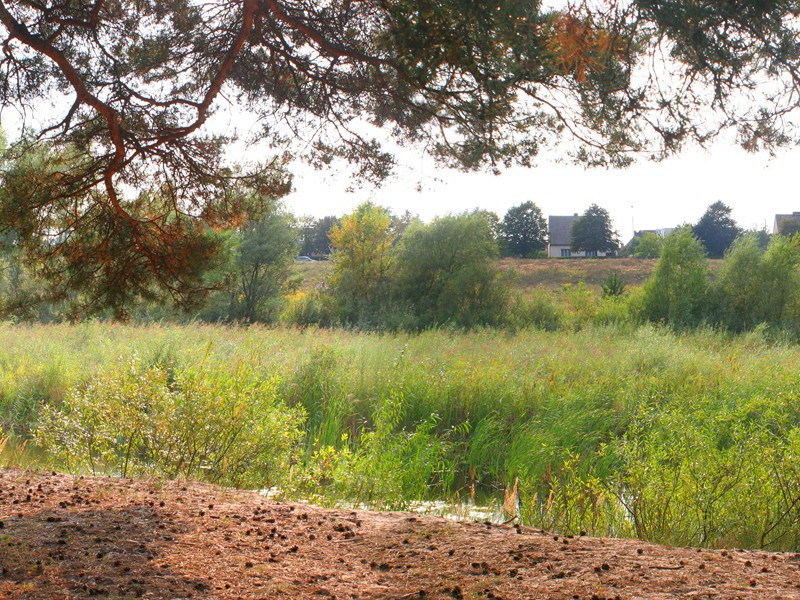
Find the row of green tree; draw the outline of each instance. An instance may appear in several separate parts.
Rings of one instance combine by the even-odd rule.
[[[690,327],[704,324],[722,327],[734,331],[750,330],[760,325],[796,332],[800,326],[800,235],[776,235],[764,246],[762,237],[756,232],[748,232],[736,238],[725,254],[723,262],[712,279],[708,265],[705,248],[689,226],[677,230],[664,239],[659,260],[652,278],[646,282],[638,299],[643,316],[652,321],[665,322],[678,327]]]
[[[501,284],[494,263],[499,254],[495,223],[484,210],[441,218],[427,225],[407,213],[398,217],[381,207],[368,203],[340,219],[324,218],[309,226],[275,205],[238,227],[214,234],[222,238],[224,250],[203,275],[207,293],[193,307],[177,309],[157,296],[144,297],[129,306],[126,317],[145,321],[199,319],[205,321],[276,322],[282,318],[291,323],[415,328],[450,322],[463,326],[494,323],[504,304],[508,286]],[[5,318],[48,321],[80,317],[77,307],[88,307],[92,301],[76,292],[54,298],[46,293],[46,284],[33,264],[27,262],[12,234],[5,237],[0,248],[0,307]],[[311,269],[310,277],[322,275],[313,287],[291,268],[300,249],[324,238],[320,232],[330,224],[324,236],[331,256],[332,269]],[[100,310],[98,316],[114,317],[118,314]]]
[[[531,257],[540,256],[546,249],[548,241],[548,228],[540,207],[529,201],[510,208],[502,219],[492,211],[475,209],[490,222],[492,238],[498,243],[500,255],[508,257]],[[318,219],[309,216],[301,218],[298,222],[300,241],[300,255],[318,259],[327,259],[333,252],[330,237],[331,231],[341,223],[341,217],[330,215]],[[403,214],[390,214],[390,229],[397,238],[401,237],[405,229],[418,218],[406,210]]]
[[[731,216],[732,209],[720,200],[711,204],[697,222],[691,226],[692,233],[702,244],[709,258],[721,259],[733,243],[744,231]],[[663,237],[658,233],[651,231],[635,232],[634,238],[622,249],[622,255],[640,258],[659,258]],[[779,233],[786,235],[790,235],[798,231],[798,223],[794,220],[789,220],[783,224]],[[769,236],[765,229],[757,232],[761,246],[765,248],[769,240]]]
[[[499,271],[493,260],[498,251],[490,220],[480,211],[439,218],[428,224],[414,220],[398,240],[392,230],[390,213],[378,206],[366,204],[342,220],[329,236],[334,247],[333,272],[327,287],[307,295],[296,304],[290,323],[347,324],[372,327],[415,329],[447,324],[470,327],[475,325],[558,328],[613,322],[634,325],[649,321],[680,328],[710,326],[736,332],[762,327],[800,335],[800,235],[790,233],[768,237],[758,231],[737,232],[713,273],[709,264],[709,250],[697,234],[699,226],[680,226],[660,241],[658,261],[651,277],[640,287],[626,291],[623,279],[614,275],[603,286],[602,293],[595,293],[583,286],[569,287],[560,295],[526,297],[510,285],[510,274]],[[719,213],[714,204],[709,211]]]
[[[368,202],[340,219],[324,218],[308,226],[274,204],[256,218],[235,229],[221,232],[226,250],[204,276],[209,294],[189,312],[181,312],[162,302],[145,298],[130,308],[129,316],[143,320],[199,320],[355,326],[382,329],[420,329],[433,326],[542,326],[550,328],[587,322],[587,306],[603,306],[598,315],[589,315],[588,320],[657,321],[680,327],[708,324],[738,331],[749,329],[761,323],[794,330],[800,314],[800,256],[796,235],[777,235],[770,242],[763,232],[736,233],[714,278],[707,263],[708,247],[697,234],[706,218],[697,225],[681,227],[665,238],[657,237],[658,262],[652,278],[641,288],[623,295],[624,283],[618,277],[604,285],[604,299],[583,297],[573,289],[565,302],[558,299],[524,298],[511,284],[509,272],[499,270],[494,259],[501,255],[497,220],[492,213],[480,210],[442,217],[427,224],[407,214],[399,216]],[[59,320],[73,317],[71,306],[87,306],[87,300],[65,297],[43,302],[42,283],[35,267],[23,261],[13,236],[7,235],[0,256],[0,299],[4,316],[24,320]],[[331,253],[331,269],[311,269],[308,274],[318,279],[313,287],[291,268],[297,253],[329,223],[324,237]],[[521,212],[541,216],[536,206],[527,203],[508,211],[512,216]],[[725,215],[727,208],[719,202],[706,212]],[[578,314],[577,320],[566,315],[564,306]],[[604,211],[593,205],[584,216]]]
[[[549,238],[549,230],[540,208],[530,200],[510,208],[501,219],[495,212],[483,209],[474,211],[483,215],[490,223],[492,237],[498,245],[500,257],[528,258],[545,257]],[[582,215],[573,222],[570,232],[571,250],[580,251],[615,253],[619,247],[618,234],[614,230],[609,212],[593,203]],[[332,252],[329,234],[342,220],[334,215],[321,218],[305,217],[299,221],[301,245],[299,254],[317,259],[328,258]],[[399,237],[416,217],[407,211],[400,215],[390,214],[390,228]]]

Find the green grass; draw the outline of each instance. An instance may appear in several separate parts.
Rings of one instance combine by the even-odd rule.
[[[402,508],[417,500],[499,501],[517,479],[522,521],[567,533],[629,536],[678,545],[737,546],[800,550],[800,347],[767,342],[757,333],[736,337],[707,330],[681,335],[648,326],[636,329],[588,328],[573,333],[536,331],[455,333],[435,330],[417,335],[394,335],[337,330],[151,326],[141,327],[88,323],[80,325],[0,326],[0,435],[26,445],[25,461],[79,471],[193,477],[229,485],[280,488],[287,495],[328,503],[347,501],[383,508]],[[11,463],[15,457],[8,443],[0,458]]]

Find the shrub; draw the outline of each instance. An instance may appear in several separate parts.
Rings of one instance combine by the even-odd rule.
[[[626,285],[624,280],[617,271],[613,271],[601,284],[601,288],[603,293],[603,297],[619,297],[624,293]]]
[[[500,322],[508,302],[508,287],[492,262],[499,252],[488,221],[476,213],[438,218],[429,224],[414,223],[406,231],[397,248],[397,260],[395,294],[398,302],[416,315],[419,327],[426,327],[448,323],[468,327]]]
[[[739,331],[751,328],[759,323],[764,293],[770,291],[761,289],[763,277],[763,251],[759,248],[757,239],[751,235],[745,235],[734,242],[726,254],[724,262],[719,270],[713,290],[719,313],[717,320],[730,329]]]
[[[87,385],[71,392],[60,407],[46,406],[42,410],[35,436],[39,444],[73,470],[87,468],[94,472],[118,473],[123,476],[156,474],[168,477],[191,477],[231,485],[264,487],[276,484],[286,472],[301,436],[298,426],[305,420],[301,410],[289,408],[277,401],[274,380],[252,377],[242,371],[232,376],[206,369],[176,372],[171,382],[167,372],[158,366],[141,369],[132,361],[119,368],[99,372]]]
[[[800,239],[777,236],[771,241],[766,250],[762,252],[758,238],[751,233],[736,240],[727,253],[714,288],[716,300],[719,306],[719,321],[733,331],[749,330],[761,323],[774,327],[796,328],[795,319],[798,304],[800,300]]]
[[[647,259],[656,258],[660,255],[663,239],[659,234],[651,232],[646,232],[639,237],[636,237],[631,243],[631,254],[633,257]]]
[[[332,314],[331,299],[316,293],[297,292],[287,297],[285,306],[280,318],[281,323],[301,327],[317,325],[324,327],[332,325],[334,321]]]
[[[708,269],[703,245],[693,234],[688,226],[676,230],[664,239],[659,260],[656,265],[653,275],[644,285],[643,309],[645,318],[654,321],[664,321],[673,325],[684,327],[699,324],[703,317],[708,288]]]
[[[519,329],[530,327],[547,331],[556,331],[561,327],[564,317],[563,310],[550,299],[540,294],[519,298],[514,302],[509,311],[506,320],[506,325],[513,329]]]
[[[563,292],[567,307],[567,323],[571,329],[578,330],[590,325],[594,320],[597,314],[600,304],[601,299],[599,295],[588,287],[585,282],[580,282],[576,284],[565,284],[563,287]]]

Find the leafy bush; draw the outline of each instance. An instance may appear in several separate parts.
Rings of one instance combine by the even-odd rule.
[[[561,327],[564,317],[563,310],[551,299],[541,294],[533,294],[519,299],[514,302],[509,310],[506,320],[506,326],[516,330],[528,327],[549,331],[556,331]]]
[[[638,258],[647,259],[658,258],[660,254],[663,240],[662,236],[653,232],[644,232],[641,236],[637,236],[630,242],[630,246],[627,249],[627,255]]]
[[[283,311],[280,318],[281,323],[301,327],[316,325],[325,327],[330,326],[333,322],[331,299],[316,293],[297,292],[288,297]]]
[[[272,486],[284,478],[301,436],[298,426],[304,421],[302,411],[288,408],[277,401],[275,381],[253,377],[244,371],[231,376],[208,369],[176,372],[171,382],[165,370],[157,366],[141,369],[132,361],[116,369],[102,371],[87,384],[69,394],[61,406],[47,405],[42,410],[35,436],[39,444],[73,470],[88,468],[93,472],[112,472],[124,476],[154,474],[170,477],[191,477],[238,486]]]
[[[704,247],[687,226],[676,230],[664,239],[659,260],[656,265],[653,275],[644,285],[644,295],[642,307],[646,318],[652,321],[662,321],[676,326],[685,327],[699,324],[703,318],[706,306],[708,287],[708,270]]]
[[[508,288],[493,263],[499,249],[486,219],[474,213],[438,218],[428,225],[417,222],[408,227],[397,248],[397,261],[395,273],[395,294],[400,305],[408,308],[405,312],[415,314],[419,328],[448,323],[466,327],[499,323],[508,304]]]
[[[748,330],[762,323],[772,327],[797,330],[796,319],[800,296],[800,239],[777,236],[771,240],[765,252],[761,250],[759,240],[755,235],[749,234],[737,239],[727,253],[714,287],[715,298],[719,306],[719,321],[731,330],[738,331]]]
[[[582,281],[576,284],[565,284],[563,287],[563,293],[567,308],[567,323],[569,327],[574,330],[578,330],[588,326],[593,323],[598,311],[600,304],[601,296],[588,287],[585,282]]]

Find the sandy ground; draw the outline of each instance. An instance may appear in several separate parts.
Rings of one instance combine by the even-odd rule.
[[[582,537],[568,538],[527,528],[452,521],[410,514],[332,510],[267,500],[256,494],[185,482],[138,481],[7,470],[0,470],[0,598],[315,598],[524,598],[571,599],[742,598],[773,599],[800,598],[800,554],[664,547],[635,541]]]

